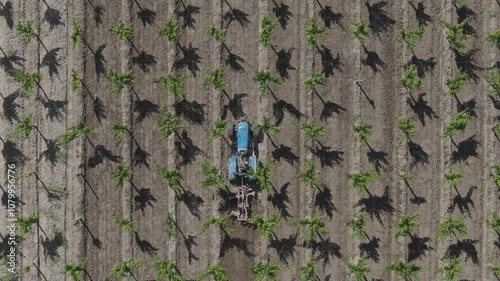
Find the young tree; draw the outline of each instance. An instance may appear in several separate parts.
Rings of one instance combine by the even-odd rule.
[[[499,279],[500,277],[500,266],[492,266],[490,269],[491,273],[494,274],[497,279]]]
[[[120,163],[114,171],[113,170],[111,174],[116,180],[115,186],[119,187],[123,187],[124,182],[126,181],[130,181],[132,177],[133,173],[126,163]]]
[[[162,280],[166,278],[167,280],[172,281],[183,281],[184,279],[177,271],[176,262],[175,258],[169,259],[167,260],[163,260],[157,257],[156,257],[153,262],[151,266],[152,268],[156,273],[156,279],[158,280]]]
[[[230,186],[228,182],[220,175],[220,171],[214,166],[210,165],[206,162],[202,162],[202,169],[201,174],[202,174],[204,178],[200,183],[200,185],[206,187],[210,186],[216,188],[216,190],[217,194],[220,190],[228,190]]]
[[[405,278],[405,280],[414,280],[418,279],[418,273],[422,271],[423,267],[420,265],[412,262],[406,263],[403,259],[399,259],[398,261],[392,264],[390,264],[386,267],[387,269],[395,271],[397,276],[401,278]]]
[[[310,138],[315,141],[318,141],[325,135],[326,131],[326,126],[321,124],[317,125],[314,124],[315,119],[313,117],[308,121],[301,120],[297,125],[300,131]]]
[[[379,175],[376,171],[372,171],[370,172],[351,173],[347,175],[347,180],[351,182],[350,183],[349,187],[353,188],[358,189],[365,195],[369,195],[371,198],[371,195],[367,188],[367,185],[376,181],[379,179]]]
[[[213,38],[218,42],[222,44],[223,44],[225,40],[225,36],[227,32],[227,29],[220,29],[216,28],[214,23],[212,23],[209,27],[206,32],[209,36]]]
[[[487,221],[487,223],[499,236],[500,234],[500,216],[497,216],[497,215],[496,211],[493,215],[492,219]]]
[[[416,68],[414,64],[410,64],[406,69],[405,73],[402,75],[398,74],[396,77],[404,87],[411,98],[413,98],[412,94],[414,90],[414,89],[418,89],[421,87],[422,83],[422,79],[418,76]]]
[[[79,22],[75,20],[73,20],[73,30],[70,37],[71,37],[72,44],[73,48],[77,45],[75,44],[79,44],[83,43],[83,33]]]
[[[129,132],[127,126],[123,124],[122,124],[117,123],[113,124],[110,130],[113,136],[113,139],[118,141],[119,140],[123,139],[128,132]]]
[[[180,182],[183,178],[182,174],[179,169],[172,170],[168,170],[166,167],[158,165],[156,168],[156,172],[158,176],[162,177],[165,182],[175,193],[177,197],[177,198],[181,198],[184,193],[184,191],[180,183]]]
[[[21,120],[17,126],[13,129],[12,134],[11,134],[14,139],[26,140],[29,136],[33,127],[32,118],[32,114],[29,114],[24,117]]]
[[[260,261],[258,262],[253,264],[250,268],[252,275],[252,280],[255,281],[279,281],[278,275],[280,270],[280,267],[278,262],[269,263],[269,261]]]
[[[415,128],[415,124],[409,117],[405,116],[399,116],[396,121],[396,124],[399,129],[403,132],[403,135],[401,136],[399,141],[401,141],[405,139],[411,142],[411,137],[415,134],[416,130]]]
[[[317,176],[314,162],[310,161],[309,161],[305,170],[302,172],[298,174],[299,181],[301,181],[305,186],[310,188],[314,190],[319,189],[320,189],[321,185],[321,184],[318,180],[318,176]]]
[[[134,224],[132,220],[127,219],[119,217],[115,209],[112,209],[112,215],[111,215],[116,225],[120,228],[130,233],[134,233],[135,231]]]
[[[134,30],[132,24],[126,25],[125,24],[122,20],[119,20],[117,25],[115,26],[111,26],[109,29],[110,32],[115,33],[118,39],[121,40],[131,40],[133,35]]]
[[[371,29],[366,25],[364,23],[361,19],[359,22],[355,22],[354,25],[353,29],[350,30],[349,33],[350,34],[356,38],[357,38],[361,45],[364,45],[365,40],[368,38],[370,33],[371,33]]]
[[[76,138],[76,137],[80,136],[89,137],[87,136],[93,133],[93,132],[87,124],[82,121],[78,121],[76,125],[67,128],[65,132],[66,133],[64,133],[58,137],[56,143],[61,145],[62,144],[66,144],[70,142]]]
[[[496,136],[497,138],[497,140],[500,134],[500,123],[497,123],[492,126],[492,130]]]
[[[419,214],[420,213],[416,212],[415,213],[408,215],[403,215],[397,223],[395,227],[396,231],[396,237],[404,237],[408,235],[413,239],[413,237],[411,233],[412,232],[414,227],[419,225],[422,222],[416,220]]]
[[[414,30],[410,30],[405,28],[401,28],[394,38],[395,40],[400,39],[402,39],[406,44],[407,51],[412,53],[414,52],[414,48],[416,41],[420,40],[423,36],[424,30],[423,26],[420,26],[420,27]]]
[[[319,72],[314,72],[311,78],[306,79],[305,82],[307,91],[309,92],[316,89],[314,88],[318,85],[322,85],[322,86],[326,85],[327,79],[324,75]]]
[[[177,231],[175,230],[177,229],[175,220],[172,213],[168,212],[164,220],[165,226],[165,231],[167,235],[168,239],[173,238],[177,237],[176,236]]]
[[[497,31],[493,31],[486,36],[485,40],[491,42],[496,48],[500,48],[500,30],[495,30]]]
[[[112,92],[117,93],[125,87],[128,86],[133,86],[134,83],[135,85],[135,81],[132,75],[132,71],[121,73],[115,72],[114,70],[110,69],[106,72],[106,76],[115,86],[112,90]]]
[[[73,92],[82,91],[83,89],[83,83],[81,79],[76,71],[72,70],[71,75],[71,88]]]
[[[354,233],[354,235],[358,236],[359,237],[365,236],[369,238],[365,230],[365,221],[364,216],[361,212],[355,217],[346,221],[347,227],[351,229]]]
[[[275,136],[280,130],[279,126],[276,123],[272,123],[271,121],[271,117],[264,116],[263,119],[262,123],[257,124],[254,126],[254,130],[257,132],[262,132],[266,134],[270,139],[271,136]]]
[[[458,72],[455,77],[452,78],[450,77],[446,79],[446,84],[448,88],[449,89],[448,94],[456,99],[459,104],[461,104],[461,103],[458,98],[457,95],[467,82],[468,76],[468,74],[460,69],[459,68]]]
[[[303,266],[299,267],[299,273],[303,281],[309,281],[317,279],[317,276],[315,271],[316,267],[315,261],[311,260],[310,260]]]
[[[353,127],[354,132],[358,135],[359,140],[363,143],[369,146],[368,143],[368,141],[373,133],[373,128],[371,124],[360,122],[361,123],[354,124]]]
[[[20,237],[24,239],[25,234],[33,232],[32,231],[32,225],[34,224],[38,224],[40,216],[37,212],[33,212],[33,213],[29,215],[26,217],[21,216],[17,217],[17,224],[19,225],[20,231]]]
[[[178,33],[179,27],[178,20],[176,19],[168,19],[164,24],[164,26],[159,29],[156,33],[155,40],[156,40],[164,36],[168,38],[166,39],[171,43],[169,44],[173,45],[178,43]]]
[[[443,268],[440,268],[439,271],[441,275],[444,280],[451,281],[458,281],[458,278],[460,274],[461,274],[463,270],[462,265],[463,260],[459,257],[458,257],[451,259],[448,263],[443,266]]]
[[[263,44],[263,46],[267,48],[271,46],[271,42],[270,38],[271,36],[274,32],[276,25],[279,19],[274,20],[276,21],[271,21],[271,19],[266,15],[265,15],[262,20],[261,25],[261,30],[258,37],[259,41]]]
[[[471,36],[467,34],[466,35],[464,28],[468,21],[469,21],[470,17],[468,17],[461,22],[457,24],[448,23],[442,19],[440,19],[441,23],[447,27],[448,28],[447,35],[447,39],[452,48],[457,49],[455,50],[459,51],[468,47],[466,45],[463,41],[467,39]]]
[[[120,262],[119,264],[112,268],[111,272],[109,274],[110,277],[116,276],[119,277],[125,277],[128,275],[134,276],[133,271],[135,271],[139,266],[141,262],[142,258],[140,257],[136,259],[128,259]]]
[[[213,128],[212,129],[212,135],[210,139],[210,141],[224,136],[226,132],[227,124],[227,120],[223,119],[224,120],[216,120]]]
[[[447,137],[449,136],[450,138],[454,135],[458,133],[458,131],[465,129],[465,128],[469,121],[471,116],[470,115],[466,110],[463,111],[458,113],[454,115],[451,119],[450,124],[446,127],[444,129],[443,133],[443,137]]]
[[[9,73],[17,80],[22,83],[21,84],[21,92],[27,96],[37,87],[38,87],[41,77],[40,73],[34,73],[30,74],[24,70],[15,68],[12,68]]]
[[[27,21],[18,23],[15,28],[16,28],[17,34],[20,38],[24,46],[27,46],[31,41],[35,34],[33,27],[32,28],[33,21],[29,20]]]
[[[313,17],[309,18],[306,22],[307,27],[306,28],[307,44],[309,45],[313,45],[317,46],[318,40],[320,38],[325,36],[326,35],[325,28],[324,26],[320,26]]]
[[[361,257],[356,264],[348,263],[347,266],[347,272],[355,277],[355,281],[362,281],[366,280],[365,276],[371,272],[365,257]]]
[[[264,95],[271,84],[274,85],[278,86],[282,85],[282,81],[277,77],[271,74],[270,71],[257,71],[255,75],[252,79],[255,81],[259,83],[258,90],[259,94],[258,98],[259,102],[261,101],[262,97],[262,95]]]
[[[484,77],[487,83],[489,84],[490,88],[489,93],[492,95],[500,96],[500,70],[492,70],[492,71],[484,75]]]
[[[80,281],[80,275],[82,272],[86,272],[86,268],[88,263],[88,259],[86,256],[84,260],[82,263],[73,263],[65,264],[63,268],[63,272],[65,273],[69,273],[72,279],[72,281]]]
[[[270,239],[272,234],[277,239],[276,235],[273,231],[273,230],[279,223],[281,219],[281,212],[277,211],[279,212],[276,212],[266,219],[263,218],[258,216],[254,213],[252,213],[251,222],[256,226],[259,233],[267,239]]]
[[[500,164],[497,164],[492,166],[492,173],[491,171],[492,182],[497,186],[495,187],[500,188]]]
[[[225,92],[226,83],[223,77],[225,69],[225,67],[218,67],[208,73],[206,77],[202,80],[202,85],[203,89],[206,89],[209,84],[213,85],[214,89],[221,92]]]
[[[268,160],[262,165],[257,167],[257,168],[255,172],[251,172],[252,176],[256,179],[260,188],[260,190],[264,190],[267,197],[268,195],[269,197],[269,192],[273,187],[272,183],[270,181],[270,177],[272,173],[270,167],[273,162],[272,160]]]
[[[231,215],[224,215],[226,216],[218,217],[211,217],[204,221],[202,225],[201,229],[199,233],[200,234],[204,233],[211,225],[216,225],[228,236],[234,232],[234,228],[230,225],[229,220],[231,217]]]
[[[202,274],[198,276],[195,280],[200,281],[205,279],[210,276],[213,280],[222,281],[229,281],[229,279],[227,271],[221,264],[221,260],[219,259],[216,264],[216,265],[212,266],[208,266],[203,272]]]
[[[321,239],[321,234],[326,234],[327,232],[324,222],[321,217],[312,215],[313,216],[301,219],[299,219],[293,222],[292,222],[288,224],[294,227],[298,230],[302,228],[306,228],[306,232],[304,236],[303,237],[306,241],[306,246],[310,246],[313,239],[316,234],[320,236]]]
[[[455,219],[454,219],[449,216],[446,218],[444,222],[440,224],[438,234],[437,234],[439,238],[445,239],[451,236],[452,234],[458,239],[459,237],[467,235],[467,227],[466,225],[463,221],[466,215],[462,215]]]
[[[153,83],[160,84],[165,91],[173,93],[173,94],[181,100],[185,100],[184,87],[184,78],[182,75],[173,73],[169,73],[164,76],[160,76],[156,77],[153,78]]]
[[[459,184],[460,178],[461,180],[463,176],[463,172],[465,165],[468,163],[466,162],[465,162],[461,164],[457,172],[449,172],[444,174],[444,180],[448,183],[450,187],[452,187],[456,188]]]
[[[158,123],[159,129],[161,135],[158,141],[162,141],[168,138],[171,134],[175,132],[179,129],[185,128],[173,114],[169,112],[166,105],[162,105],[161,110],[156,119]]]

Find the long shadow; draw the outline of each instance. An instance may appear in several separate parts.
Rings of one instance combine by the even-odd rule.
[[[421,78],[425,78],[426,72],[428,72],[434,70],[437,63],[435,59],[435,57],[431,57],[428,59],[423,59],[419,58],[415,55],[413,55],[409,61],[405,64],[405,67],[409,67],[411,65],[415,65],[417,73],[417,75]]]
[[[200,13],[200,8],[196,6],[189,5],[185,5],[185,3],[181,0],[182,8],[182,10],[176,10],[175,13],[176,13],[178,17],[183,19],[182,23],[182,27],[183,29],[187,27],[191,29],[193,29],[195,24],[196,24],[196,20],[194,16],[195,15]]]
[[[320,55],[321,55],[322,67],[322,71],[325,75],[327,77],[333,76],[334,74],[334,70],[338,70],[342,72],[341,68],[342,64],[340,61],[340,56],[338,52],[335,57],[332,54],[330,49],[323,45],[321,45],[321,49],[319,49]]]
[[[467,111],[471,116],[476,117],[477,117],[476,110],[476,106],[477,102],[476,102],[475,98],[472,99],[467,101],[461,102],[457,102],[457,114],[458,112]]]
[[[105,109],[105,106],[103,102],[99,97],[95,97],[95,98],[93,101],[93,110],[96,117],[99,122],[101,123],[102,119],[106,119],[107,117]]]
[[[241,26],[246,27],[250,22],[248,18],[249,14],[248,14],[241,10],[233,7],[231,7],[229,11],[226,12],[223,16],[223,20],[226,22],[225,27],[227,28],[234,21],[238,22]]]
[[[293,50],[296,50],[293,48],[289,48],[287,49],[281,49],[280,51],[276,53],[277,55],[276,66],[276,70],[280,76],[281,79],[284,80],[289,78],[289,70],[296,70],[296,68],[291,65],[292,54]]]
[[[49,30],[51,30],[51,31],[56,27],[63,24],[62,20],[61,22],[62,16],[61,18],[61,13],[59,10],[49,7],[48,7],[45,12],[44,15],[44,20],[48,22],[49,24]]]
[[[451,244],[448,247],[445,256],[451,259],[459,257],[461,253],[465,253],[465,259],[466,261],[470,259],[471,259],[476,266],[479,262],[478,253],[476,248],[474,244],[475,244],[479,241],[477,240],[468,239],[465,239],[457,241],[457,243]]]
[[[384,225],[381,216],[383,211],[391,215],[395,210],[392,204],[392,200],[389,196],[389,188],[387,185],[382,196],[373,195],[367,198],[363,198],[356,203],[355,207],[361,207],[361,211],[366,212],[371,218],[376,217],[376,218],[380,224]]]
[[[134,196],[134,202],[135,210],[139,210],[143,213],[146,207],[149,206],[154,209],[154,207],[153,203],[157,201],[155,197],[153,195],[150,188],[142,188],[138,190],[138,194]]]
[[[7,26],[12,30],[14,28],[13,9],[12,2],[9,0],[5,2],[4,2],[0,10],[0,17],[4,17],[6,21]]]
[[[343,156],[344,152],[342,151],[332,150],[331,147],[325,146],[314,146],[316,147],[311,147],[309,148],[312,153],[317,157],[320,159],[321,166],[323,167],[328,166],[328,167],[332,167],[335,165],[340,165],[343,160],[342,156]]]
[[[104,159],[108,160],[115,163],[119,162],[122,158],[121,156],[115,155],[111,151],[107,149],[102,145],[95,145],[94,155],[89,158],[87,162],[87,166],[91,168],[95,168],[98,165],[103,163]]]
[[[205,119],[205,109],[204,111],[205,104],[201,104],[196,101],[181,100],[175,104],[175,112],[177,116],[181,116],[185,118],[188,122],[200,125],[204,123]]]
[[[385,64],[383,60],[380,57],[375,51],[369,51],[363,44],[362,46],[366,54],[366,58],[361,59],[362,64],[365,65],[369,66],[372,70],[373,72],[377,72],[379,69],[379,67],[383,67]]]
[[[464,29],[464,34],[473,36],[477,38],[477,33],[475,29],[471,24],[471,21],[475,20],[477,16],[477,14],[471,9],[466,5],[465,5],[461,7],[460,8],[456,7],[457,11],[456,11],[458,18],[457,20],[459,23],[463,21],[467,18],[471,18],[470,19],[464,26],[463,31]]]
[[[378,251],[378,250],[380,246],[379,241],[381,241],[381,239],[377,237],[373,236],[369,241],[368,243],[360,243],[359,246],[360,251],[362,256],[365,256],[377,263],[380,261],[380,255]]]
[[[488,95],[488,96],[490,99],[495,109],[500,110],[500,98],[495,97],[492,95]]]
[[[133,160],[134,165],[142,165],[149,169],[150,169],[149,161],[151,154],[148,152],[142,149],[141,147],[137,146],[134,152],[133,158],[132,162]]]
[[[144,26],[149,25],[153,25],[155,21],[156,17],[156,13],[153,11],[147,8],[143,8],[140,4],[138,0],[134,0],[139,9],[139,10],[137,13],[138,18],[140,19],[143,25]]]
[[[287,5],[282,2],[278,5],[278,3],[274,0],[271,1],[276,5],[272,9],[275,16],[283,29],[286,29],[288,22],[293,15],[292,14],[288,5]]]
[[[453,199],[453,201],[449,207],[448,209],[449,211],[453,211],[457,206],[462,214],[467,213],[465,214],[470,214],[470,207],[474,208],[474,203],[472,199],[472,195],[474,191],[478,188],[477,186],[473,186],[469,188],[469,190],[465,196],[460,195],[462,194],[457,194]]]
[[[320,261],[318,260],[323,260],[323,264],[324,266],[329,262],[331,258],[336,257],[340,259],[342,258],[341,249],[340,245],[334,242],[331,242],[329,238],[319,242],[314,241],[313,240],[311,245],[313,254],[314,255],[318,254],[319,255],[315,257],[315,260]]]
[[[418,164],[428,163],[429,161],[429,156],[423,149],[420,145],[413,142],[409,142],[408,145],[408,150],[412,158],[410,163],[410,167],[412,167]]]
[[[427,237],[420,237],[413,235],[412,237],[411,235],[411,240],[408,244],[408,261],[412,261],[416,259],[421,258],[423,255],[425,258],[427,252],[434,249],[428,245],[427,245],[431,240],[431,238]]]
[[[292,165],[294,165],[299,162],[300,158],[291,150],[291,148],[286,146],[282,144],[280,144],[280,146],[272,151],[272,157],[278,161],[284,160]]]
[[[425,118],[433,119],[434,118],[440,118],[436,114],[433,109],[428,103],[428,101],[424,100],[426,93],[421,93],[420,95],[419,93],[417,100],[414,100],[410,98],[407,99],[407,103],[411,108],[412,110],[417,116],[422,125],[425,126],[426,122]]]
[[[232,98],[230,100],[228,105],[224,105],[223,107],[223,111],[222,118],[227,118],[228,112],[228,111],[231,112],[232,117],[237,120],[238,119],[245,116],[246,115],[243,110],[243,104],[242,102],[243,98],[247,96],[247,94],[245,93],[240,93],[238,94],[234,94]]]
[[[143,121],[146,118],[152,117],[150,116],[159,112],[159,106],[148,100],[140,100],[136,99],[134,102],[133,108],[133,112],[137,114],[136,121],[139,122]]]
[[[6,119],[11,122],[14,120],[19,121],[19,115],[18,111],[23,107],[16,103],[16,100],[19,96],[19,92],[17,91],[7,96],[3,97],[3,102],[2,104],[3,112],[5,119]]]
[[[452,161],[455,162],[462,162],[467,160],[471,157],[473,157],[477,158],[478,156],[477,150],[479,143],[475,138],[475,135],[470,137],[469,138],[458,143],[457,151],[453,151],[452,154]]]
[[[94,20],[97,25],[98,25],[102,23],[102,16],[105,10],[103,6],[99,5],[94,5],[92,1],[95,1],[93,0],[87,0],[90,5],[92,8],[94,12]]]
[[[272,239],[269,243],[269,247],[274,248],[276,251],[277,256],[279,257],[280,261],[286,264],[288,264],[288,259],[293,259],[294,257],[295,248],[297,244],[297,236],[298,235],[295,234],[291,235],[287,238],[283,238],[279,240],[276,239]]]
[[[38,96],[34,99],[41,101],[42,105],[47,109],[47,116],[51,121],[58,120],[62,120],[65,118],[65,114],[64,114],[66,110],[67,101],[63,100],[54,100],[48,99],[48,100],[40,96]]]
[[[337,210],[333,202],[333,199],[331,191],[328,187],[324,186],[323,186],[322,190],[318,193],[317,193],[315,197],[314,206],[317,206],[319,210],[326,213],[329,217],[330,218],[332,218],[333,214],[333,212]]]
[[[194,161],[195,161],[197,156],[200,155],[204,154],[204,153],[200,148],[195,145],[194,144],[192,140],[188,135],[187,131],[185,130],[184,129],[180,136],[180,140],[175,140],[175,145],[179,154],[181,155],[182,159],[182,165],[186,165]]]
[[[193,215],[199,219],[200,219],[200,209],[204,202],[202,198],[194,193],[191,192],[186,190],[183,194],[181,199],[188,208],[188,209],[191,213]]]
[[[193,245],[197,246],[197,244],[194,240],[196,239],[196,237],[191,235],[186,236],[188,237],[184,237],[183,242],[184,240],[184,244],[188,253],[188,260],[189,264],[191,264],[193,260],[197,261],[200,259],[192,252]]]
[[[49,75],[52,77],[54,74],[57,75],[59,74],[59,69],[60,65],[57,58],[58,54],[56,53],[62,48],[54,48],[45,54],[40,64],[40,66],[47,66],[48,68]]]
[[[150,242],[145,239],[141,239],[138,233],[136,231],[134,236],[136,244],[140,248],[141,252],[143,252],[147,253],[152,256],[158,251],[158,248],[155,248]]]
[[[284,100],[277,100],[273,105],[273,116],[275,117],[277,125],[281,124],[284,118],[284,115],[285,111],[290,114],[295,118],[297,119],[301,117],[303,115],[293,104],[289,103]]]
[[[103,53],[104,49],[106,48],[106,44],[102,44],[104,45],[101,45],[95,50],[94,55],[94,61],[95,71],[97,75],[97,80],[99,81],[101,75],[104,75],[106,70],[105,65],[106,60],[105,59]]]
[[[370,148],[368,152],[367,153],[368,161],[373,164],[377,172],[380,173],[380,169],[383,168],[383,164],[388,166],[388,162],[386,158],[388,154],[389,153],[387,153],[383,151],[374,151],[376,150]]]
[[[241,73],[245,71],[245,69],[243,65],[245,62],[245,60],[243,58],[236,54],[231,52],[227,47],[226,49],[228,52],[228,54],[225,60],[225,64],[227,65],[233,70]]]
[[[484,68],[477,65],[475,60],[473,57],[479,50],[479,48],[475,48],[477,49],[472,49],[466,52],[462,53],[454,49],[452,49],[453,52],[455,56],[455,62],[458,68],[459,68],[463,71],[468,74],[469,78],[473,79],[476,83],[477,82],[479,78],[480,78],[476,72],[476,71],[480,71],[484,70]]]
[[[413,189],[407,180],[404,180],[405,184],[410,191],[413,196],[410,200],[411,203],[414,204],[419,205],[427,203],[425,197],[419,196],[415,193]]]
[[[50,162],[52,166],[53,166],[57,164],[58,158],[61,152],[61,148],[60,147],[56,142],[55,140],[47,140],[46,144],[47,148],[41,154],[46,160]]]
[[[102,248],[102,242],[96,237],[94,235],[91,231],[87,224],[84,220],[80,219],[79,220],[82,224],[85,229],[90,235],[91,236],[93,245],[100,249]]]
[[[248,247],[250,243],[248,240],[236,237],[231,237],[227,235],[225,235],[222,244],[220,248],[220,257],[224,257],[225,253],[229,250],[234,249],[238,250],[238,252],[243,252],[245,256],[250,257],[255,257],[255,254],[251,253],[248,248]]]
[[[329,101],[323,101],[323,108],[320,115],[320,119],[324,121],[333,116],[334,113],[338,115],[343,111],[345,111],[347,110],[335,102]]]
[[[409,3],[412,7],[414,9],[417,20],[419,22],[419,26],[427,26],[427,23],[433,21],[431,16],[425,13],[425,7],[423,3],[424,2],[419,2],[416,7],[412,2],[409,2]]]
[[[369,19],[370,23],[369,26],[374,33],[378,33],[382,32],[387,31],[390,26],[394,25],[396,21],[390,17],[384,9],[384,7],[389,3],[384,1],[380,1],[371,5],[366,0],[365,4],[368,10],[369,14]]]
[[[155,56],[151,54],[146,53],[145,51],[141,51],[139,54],[131,59],[132,64],[137,65],[143,72],[148,73],[150,72],[150,67],[156,65],[157,61]]]
[[[67,242],[62,232],[58,231],[57,231],[52,239],[44,238],[42,235],[42,245],[44,250],[44,254],[47,258],[47,256],[53,261],[54,261],[61,257],[57,251],[60,247],[67,245]]]
[[[341,23],[343,16],[341,13],[336,13],[332,11],[332,7],[328,5],[322,7],[321,4],[320,5],[321,9],[319,13],[320,16],[324,23],[327,28],[332,28],[332,24],[336,24],[340,26],[343,30]]]
[[[3,55],[0,59],[0,66],[4,69],[6,73],[10,75],[10,74],[14,67],[14,65],[16,65],[20,67],[23,67],[23,62],[26,60],[15,53],[11,53],[7,54],[8,53],[3,53]]]
[[[9,140],[4,140],[3,143],[2,155],[5,160],[6,165],[8,164],[6,163],[12,164],[16,164],[16,166],[21,166],[24,162],[26,158],[26,157],[18,147],[17,144]]]
[[[196,48],[192,47],[192,42],[191,44],[190,42],[188,47],[181,46],[179,45],[180,51],[181,49],[182,56],[175,61],[174,64],[174,68],[178,70],[183,68],[187,68],[195,78],[197,73],[200,70],[198,65],[201,61],[201,57],[198,54],[198,48]]]
[[[278,209],[281,213],[282,217],[286,220],[290,217],[291,217],[290,213],[288,212],[288,208],[287,203],[289,202],[288,189],[290,183],[288,182],[282,186],[279,191],[280,192],[275,192],[274,194],[270,195],[270,199],[272,204],[274,208]]]

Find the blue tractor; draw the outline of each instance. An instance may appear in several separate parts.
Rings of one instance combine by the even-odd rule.
[[[228,136],[232,143],[231,146],[231,154],[228,160],[228,174],[227,176],[230,181],[235,182],[239,179],[244,180],[253,181],[254,179],[251,173],[256,171],[257,159],[255,152],[255,146],[252,129],[246,118],[241,118],[236,126],[232,122],[228,122],[227,131]]]

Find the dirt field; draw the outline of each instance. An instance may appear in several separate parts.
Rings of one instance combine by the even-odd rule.
[[[315,261],[317,280],[354,280],[346,266],[366,256],[370,271],[365,280],[389,281],[403,280],[386,266],[400,259],[423,266],[418,280],[439,280],[440,269],[453,257],[463,258],[460,280],[496,280],[489,268],[500,265],[499,237],[486,222],[500,209],[498,189],[491,179],[491,166],[500,163],[500,140],[490,128],[500,120],[500,98],[487,95],[489,87],[483,76],[490,71],[500,69],[500,50],[483,39],[499,28],[500,4],[497,0],[472,0],[464,7],[454,5],[452,1],[416,1],[250,0],[164,0],[49,0],[36,1],[0,0],[0,91],[2,103],[0,173],[6,176],[8,163],[16,163],[18,210],[23,217],[38,211],[41,219],[18,247],[19,280],[72,280],[63,270],[65,264],[89,260],[83,280],[122,280],[108,274],[122,260],[141,258],[140,265],[127,280],[157,280],[151,265],[155,259],[176,259],[177,269],[185,280],[193,280],[220,259],[231,280],[252,281],[250,266],[260,261],[280,262],[279,280],[300,280],[299,268],[311,260]],[[278,135],[264,136],[257,148],[260,162],[273,159],[271,181],[275,190],[268,197],[261,191],[251,201],[251,210],[264,218],[281,211],[282,220],[269,240],[261,236],[253,224],[230,220],[235,232],[229,236],[215,226],[199,235],[202,223],[210,217],[227,215],[231,210],[227,197],[214,196],[212,187],[201,187],[201,165],[206,161],[224,172],[230,149],[224,138],[210,140],[215,120],[236,121],[245,115],[253,125],[268,117],[280,127]],[[455,24],[469,16],[467,50],[461,54],[450,48],[441,19]],[[312,214],[322,217],[328,232],[316,237],[311,246],[304,244],[303,231],[296,231],[289,223]],[[464,215],[468,231],[464,237],[441,240],[435,236],[448,215],[454,218]],[[185,126],[161,142],[156,117],[165,105]],[[185,100],[181,100],[151,81],[168,73],[178,73],[185,77]],[[381,179],[368,185],[369,196],[348,187],[347,174],[376,169]],[[180,199],[155,172],[158,165],[181,170],[184,194]],[[415,64],[423,83],[411,98],[397,78],[409,64]],[[10,73],[13,67],[42,75],[39,83],[28,97],[20,93],[21,84]],[[473,116],[466,128],[451,139],[441,137],[453,114],[466,110]],[[80,120],[86,123],[94,132],[86,137],[80,136],[65,146],[56,144],[57,137]],[[258,103],[258,84],[252,78],[258,70],[268,70],[284,84],[271,87]],[[413,30],[424,25],[424,36],[415,44],[414,53],[407,52],[404,40],[393,40],[402,26]],[[312,119],[328,128],[319,142],[312,141],[297,128],[298,121]],[[403,214],[417,213],[420,223],[408,237],[395,237],[395,225]],[[224,94],[210,87],[203,89],[202,81],[212,69],[224,66],[226,86]],[[308,160],[315,163],[322,189],[313,191],[298,180],[297,174],[305,170]],[[135,84],[113,94],[114,86],[105,74],[109,70],[133,73]],[[178,44],[170,44],[165,37],[154,40],[157,30],[173,17],[179,21]],[[468,73],[467,83],[455,98],[448,94],[446,79],[457,74],[459,68]],[[410,116],[417,129],[410,142],[400,141],[401,133],[395,124],[398,116]],[[278,20],[268,49],[258,41],[263,16]],[[306,22],[311,17],[327,29],[316,45],[307,45]],[[26,140],[13,139],[12,131],[28,113],[33,115],[33,129]],[[32,19],[35,37],[25,47],[16,33],[17,23]],[[366,236],[355,237],[345,224],[360,212],[366,217]],[[121,20],[134,26],[132,40],[120,40],[108,29]],[[359,19],[370,25],[371,32],[363,45],[348,33]],[[373,134],[367,145],[362,145],[352,126],[360,121],[373,125]],[[134,175],[119,188],[111,174],[121,162],[128,165]],[[444,174],[464,166],[464,174],[456,189],[443,182]],[[121,217],[134,221],[135,234],[119,229],[111,216],[113,210]],[[224,46],[210,37],[205,30],[212,24],[227,31]],[[304,82],[318,71],[328,80],[309,93]],[[169,239],[165,231],[165,216],[171,212],[177,224],[176,237]],[[70,38],[75,21],[81,24],[84,43],[73,46]],[[122,140],[115,140],[109,129],[116,123],[126,125],[128,132]],[[7,219],[1,219],[2,258],[7,258]],[[71,89],[71,71],[79,73],[84,90],[75,92]],[[1,181],[3,207],[7,209],[7,180]],[[399,177],[402,172],[415,173],[415,178],[406,182]],[[0,280],[11,280],[5,274],[7,265],[2,262]]]

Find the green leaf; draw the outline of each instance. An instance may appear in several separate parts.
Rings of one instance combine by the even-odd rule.
[[[179,29],[178,24],[178,20],[176,19],[170,19],[163,24],[165,25],[156,31],[155,41],[163,36],[167,37],[168,40],[172,45],[177,43],[178,41],[178,31]]]
[[[368,26],[367,27],[361,19],[359,22],[355,22],[354,24],[354,28],[349,31],[349,35],[350,34],[359,40],[360,44],[362,44],[363,45],[365,41],[369,36],[370,32],[371,34],[371,30]]]
[[[153,79],[153,83],[155,83],[160,84],[163,88],[165,90],[172,93],[183,101],[185,99],[184,90],[184,78],[182,75],[173,73],[168,73],[168,74],[164,76],[154,77]]]
[[[129,25],[125,25],[125,23],[121,20],[119,20],[118,24],[115,26],[111,26],[109,29],[110,32],[115,33],[120,40],[129,40],[132,38],[134,30],[131,22]]]
[[[226,85],[225,81],[223,77],[225,69],[224,67],[218,67],[208,73],[206,77],[202,80],[202,85],[203,89],[206,89],[209,84],[212,84],[214,88],[218,91],[224,91]]]
[[[117,93],[121,90],[126,86],[132,86],[135,82],[135,81],[132,75],[132,71],[121,73],[116,72],[111,69],[109,69],[106,74],[106,76],[115,86],[112,91],[116,93]]]
[[[271,36],[274,32],[277,21],[278,23],[278,19],[277,18],[274,22],[266,15],[265,15],[262,20],[261,26],[261,30],[258,37],[259,41],[267,48],[271,46],[271,42],[270,38]]]
[[[212,23],[207,30],[207,34],[212,37],[218,42],[220,43],[224,43],[225,39],[225,36],[227,32],[227,29],[220,29],[216,28],[214,23]]]
[[[317,45],[318,39],[325,36],[325,27],[318,24],[314,18],[309,18],[306,23],[307,27],[306,28],[307,44],[310,45]]]

